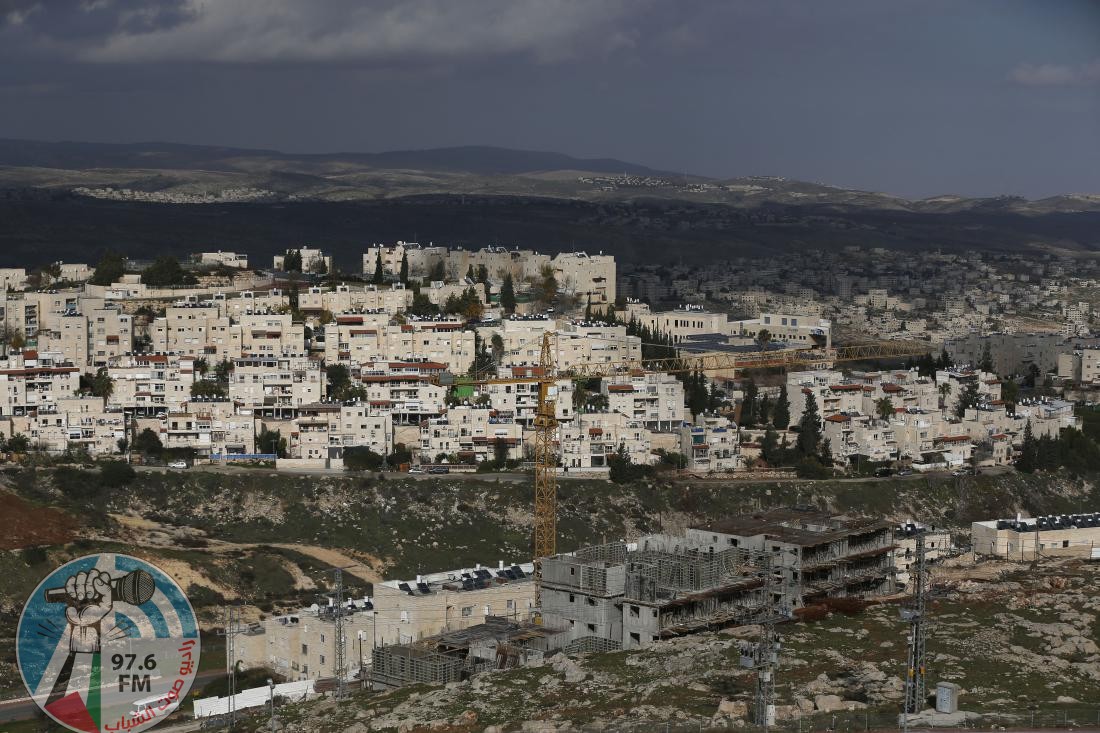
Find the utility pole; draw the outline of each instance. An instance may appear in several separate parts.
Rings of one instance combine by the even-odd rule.
[[[925,638],[926,634],[925,620],[926,608],[926,571],[925,528],[917,528],[915,539],[915,552],[907,551],[906,556],[914,558],[910,568],[910,579],[913,589],[913,595],[910,603],[900,611],[902,619],[909,622],[908,655],[905,683],[904,707],[902,717],[902,727],[907,732],[909,716],[920,712],[925,704],[926,694]]]
[[[225,628],[220,634],[226,637],[226,667],[228,691],[226,727],[229,732],[234,729],[236,707],[235,698],[236,692],[236,653],[235,636],[244,632],[240,625],[240,608],[238,604],[231,604],[225,608]]]
[[[755,650],[753,665],[757,670],[757,679],[754,714],[754,723],[762,728],[766,733],[775,721],[775,674],[781,642],[776,630],[776,624],[790,615],[785,610],[787,595],[785,588],[777,589],[775,572],[783,572],[781,567],[776,567],[775,554],[765,551],[761,558],[764,600],[761,622],[761,631]],[[777,596],[777,590],[781,591]]]
[[[346,696],[347,684],[346,641],[344,623],[344,617],[348,614],[344,599],[343,571],[355,565],[334,568],[329,571],[334,575],[335,595],[333,613],[335,630],[334,649],[334,675],[336,679],[336,698],[342,698]]]

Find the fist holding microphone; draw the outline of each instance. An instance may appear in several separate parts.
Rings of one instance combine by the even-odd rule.
[[[107,572],[93,568],[89,571],[81,571],[68,578],[63,588],[53,588],[45,591],[45,601],[52,603],[64,603],[68,605],[65,615],[71,630],[70,651],[76,653],[100,653],[100,622],[112,611],[115,601],[138,606],[148,601],[155,592],[155,581],[147,571],[138,569],[114,580]]]

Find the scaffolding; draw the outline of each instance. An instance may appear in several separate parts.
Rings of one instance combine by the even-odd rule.
[[[465,660],[426,648],[412,645],[395,645],[375,648],[372,654],[372,668],[371,675],[374,689],[394,688],[409,684],[419,683],[437,685],[461,681]]]

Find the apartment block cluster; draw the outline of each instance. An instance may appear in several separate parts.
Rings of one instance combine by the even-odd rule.
[[[351,601],[342,616],[347,642],[345,676],[371,678],[376,690],[418,683],[437,684],[455,682],[481,669],[517,666],[539,661],[549,653],[641,648],[661,640],[704,630],[753,623],[766,618],[793,618],[803,608],[837,597],[870,598],[894,593],[906,542],[914,536],[915,524],[900,527],[875,519],[835,515],[810,507],[779,508],[691,527],[679,535],[646,535],[634,541],[584,547],[573,553],[556,555],[543,561],[540,620],[532,624],[535,592],[531,565],[480,566],[376,584],[373,596]],[[265,666],[295,681],[335,676],[335,608],[316,606],[254,623],[238,648],[243,666]],[[933,534],[945,553],[951,538]]]
[[[1022,444],[1028,424],[1034,435],[1056,437],[1064,428],[1079,427],[1072,402],[1051,398],[1023,400],[1012,406],[1001,398],[1002,381],[995,374],[971,368],[939,369],[932,377],[921,376],[917,369],[846,373],[830,370],[792,372],[786,375],[792,424],[801,420],[808,396],[815,402],[834,461],[857,468],[859,462],[901,462],[916,471],[931,471],[983,465],[1009,465]]]
[[[34,449],[59,452],[78,447],[95,454],[118,453],[127,439],[149,427],[166,447],[191,449],[199,460],[255,455],[258,434],[277,429],[286,440],[286,459],[310,466],[340,467],[346,447],[364,446],[385,456],[400,442],[413,452],[415,461],[474,463],[504,455],[517,461],[525,456],[537,407],[541,337],[550,332],[557,366],[564,371],[580,364],[638,362],[642,343],[624,327],[548,312],[518,312],[506,318],[496,302],[504,277],[510,274],[520,301],[539,279],[552,273],[560,288],[586,307],[609,308],[615,301],[615,262],[610,256],[571,252],[552,257],[527,251],[492,247],[470,251],[403,243],[369,248],[362,262],[369,278],[381,260],[389,284],[308,285],[295,292],[277,288],[236,291],[190,288],[174,299],[143,298],[125,282],[44,292],[25,290],[25,271],[1,271],[6,287],[0,318],[9,337],[0,370],[0,433],[25,435]],[[683,384],[671,375],[626,371],[602,381],[596,407],[573,403],[574,383],[564,379],[556,384],[560,447],[564,470],[607,472],[609,456],[623,449],[638,463],[654,462],[657,447],[677,451],[683,441],[696,442],[697,468],[708,468],[710,443],[723,469],[737,467],[736,430],[728,419],[710,415],[696,426],[687,417]],[[478,323],[454,314],[428,317],[412,316],[413,289],[397,281],[405,263],[410,281],[444,271],[444,280],[425,280],[418,291],[438,305],[473,289],[487,310]],[[463,393],[457,403],[445,377],[470,371],[478,344],[495,346],[499,373],[512,379]],[[354,398],[340,402],[331,394],[326,370],[336,364],[347,368]],[[247,256],[219,251],[195,255],[197,264],[246,270]],[[331,257],[318,249],[302,248],[303,266],[331,267]],[[91,396],[86,381],[99,374],[110,379],[110,388]],[[91,277],[88,266],[70,266],[61,276],[73,282]],[[488,283],[467,280],[469,270],[488,275]]]
[[[1100,266],[1093,259],[1052,254],[942,253],[932,247],[912,252],[850,246],[835,250],[785,251],[782,257],[745,258],[706,265],[637,265],[620,267],[618,289],[622,295],[649,301],[723,302],[752,316],[762,312],[796,310],[804,315],[828,318],[839,334],[884,337],[928,338],[938,344],[975,333],[1049,332],[1065,338],[1090,334],[1097,304],[1079,295],[1094,290],[1100,280]]]

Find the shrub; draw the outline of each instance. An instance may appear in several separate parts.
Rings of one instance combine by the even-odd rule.
[[[101,464],[100,471],[100,481],[101,485],[111,488],[117,488],[128,484],[136,477],[136,473],[130,464],[123,461],[107,461]]]

